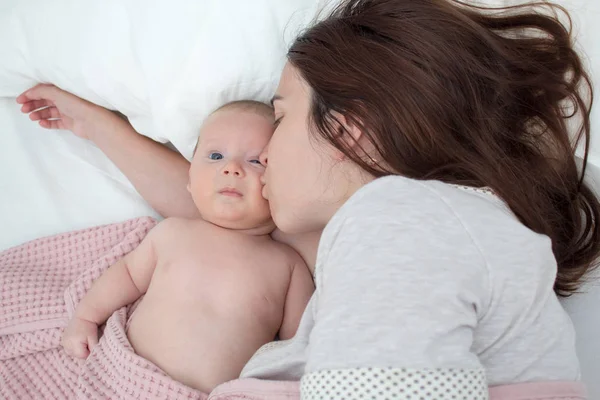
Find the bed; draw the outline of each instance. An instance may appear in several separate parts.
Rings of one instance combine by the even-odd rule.
[[[43,236],[147,215],[158,217],[127,180],[94,145],[67,132],[43,130],[20,113],[14,98],[19,92],[39,81],[60,83],[62,87],[99,104],[125,113],[138,131],[162,142],[169,142],[187,157],[191,154],[198,125],[205,114],[220,103],[242,96],[266,101],[274,89],[283,61],[284,49],[291,38],[312,19],[323,4],[317,0],[256,0],[251,7],[244,0],[227,1],[232,6],[244,8],[239,14],[247,16],[237,21],[225,18],[223,3],[215,0],[203,2],[172,1],[150,7],[140,0],[102,2],[58,0],[53,2],[4,0],[0,7],[0,138],[0,250]],[[585,293],[565,300],[564,304],[576,325],[583,378],[588,385],[590,398],[600,398],[600,301],[600,278],[584,287]],[[592,39],[599,36],[600,4],[592,0],[566,0],[562,3],[574,12],[579,41],[585,48],[596,82],[600,84],[600,46]],[[590,155],[590,177],[600,189],[600,107],[595,107],[592,129],[595,134]],[[207,65],[204,57],[218,49],[223,58]],[[199,30],[201,39],[173,46],[188,37],[192,30]],[[267,21],[257,29],[256,20]],[[195,18],[205,23],[193,23]]]

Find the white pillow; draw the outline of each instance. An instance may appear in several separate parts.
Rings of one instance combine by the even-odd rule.
[[[105,107],[118,110],[127,116],[137,131],[161,142],[171,141],[185,156],[190,157],[201,122],[209,113],[225,102],[242,99],[268,101],[274,92],[290,41],[313,19],[321,4],[321,0],[214,0],[192,1],[185,0],[159,1],[133,0],[51,0],[3,0],[0,6],[0,96],[13,97],[39,82],[49,82]]]

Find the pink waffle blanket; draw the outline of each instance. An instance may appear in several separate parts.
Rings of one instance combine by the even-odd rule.
[[[135,354],[125,334],[126,322],[133,307],[124,307],[113,314],[106,323],[99,343],[86,361],[68,357],[60,345],[62,332],[79,301],[103,271],[138,245],[155,223],[152,218],[141,218],[121,223],[66,233],[33,241],[0,253],[0,399],[239,399],[281,399],[298,398],[298,384],[294,382],[268,382],[246,379],[230,382],[220,386],[209,396],[173,380],[155,365]]]
[[[141,218],[120,223],[71,232],[33,241],[0,253],[0,399],[136,399],[269,400],[300,399],[299,382],[281,382],[252,379],[240,379],[222,384],[208,395],[188,387],[172,379],[155,365],[135,354],[125,334],[126,324],[135,306],[124,307],[113,314],[104,327],[102,337],[92,353],[85,361],[67,356],[60,344],[61,334],[76,306],[93,282],[103,271],[138,245],[155,223],[152,218]],[[585,398],[583,387],[575,382],[547,383],[543,382],[490,388],[491,400],[579,400]]]

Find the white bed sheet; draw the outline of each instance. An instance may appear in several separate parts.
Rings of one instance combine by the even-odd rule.
[[[0,97],[0,250],[43,236],[86,227],[120,221],[138,216],[158,216],[139,195],[120,172],[91,142],[76,137],[70,132],[45,130],[21,113],[14,99]]]
[[[576,331],[576,341],[577,351],[581,366],[582,380],[586,383],[588,391],[588,399],[593,400],[600,399],[600,288],[600,269],[589,278],[589,283],[582,288],[583,294],[575,295],[563,301],[563,305],[569,314],[574,324]]]

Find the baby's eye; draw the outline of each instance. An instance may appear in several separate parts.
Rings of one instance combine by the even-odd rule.
[[[259,165],[262,165],[259,159],[253,159],[248,162]]]
[[[224,157],[223,156],[221,153],[217,152],[211,152],[209,155],[209,159],[214,160],[220,160]]]

